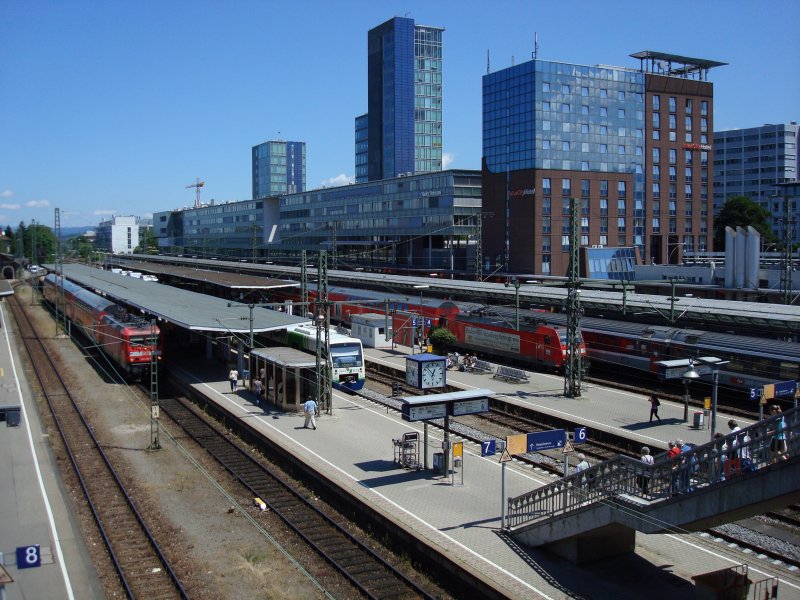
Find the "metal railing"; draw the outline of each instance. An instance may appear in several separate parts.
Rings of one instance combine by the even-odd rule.
[[[800,409],[794,408],[725,436],[671,458],[666,453],[656,456],[654,464],[649,465],[638,459],[622,456],[600,463],[580,472],[569,475],[557,481],[522,495],[508,499],[506,527],[510,528],[568,513],[593,503],[621,495],[637,498],[646,503],[662,500],[678,494],[690,493],[699,488],[717,484],[746,471],[759,469],[773,462],[797,456],[800,452]],[[771,450],[772,440],[782,434],[785,440],[786,451],[781,453]],[[778,427],[782,419],[785,426]]]

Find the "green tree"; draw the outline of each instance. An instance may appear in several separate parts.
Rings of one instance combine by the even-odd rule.
[[[143,254],[158,254],[158,245],[152,227],[147,227],[140,229],[140,241],[138,246],[134,249],[134,253]]]
[[[436,354],[443,355],[449,351],[449,350],[455,343],[457,341],[455,335],[445,328],[438,327],[433,329],[429,335],[430,341]]]
[[[768,211],[747,197],[741,196],[737,196],[728,198],[719,215],[715,218],[714,229],[714,248],[719,251],[724,250],[725,244],[725,230],[727,226],[734,229],[738,226],[743,227],[751,226],[760,233],[764,242],[774,242],[775,238],[771,229]]]
[[[53,230],[49,227],[42,225],[38,223],[27,226],[21,221],[16,235],[21,235],[23,242],[23,252],[24,256],[28,257],[32,264],[40,264],[43,262],[53,262],[55,258],[56,244],[56,239]]]

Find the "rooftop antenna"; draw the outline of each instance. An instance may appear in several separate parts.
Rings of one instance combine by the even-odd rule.
[[[539,47],[538,38],[538,32],[535,32],[534,39],[534,48],[532,54],[532,59],[537,59],[538,51]]]
[[[490,72],[490,52],[488,48],[487,50],[487,54],[486,73],[489,74]]]

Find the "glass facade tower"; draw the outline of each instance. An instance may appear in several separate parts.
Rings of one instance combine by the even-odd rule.
[[[262,198],[282,194],[304,192],[306,185],[306,151],[304,142],[269,141],[252,147],[252,189],[253,199]]]
[[[413,19],[396,17],[368,31],[368,114],[356,117],[356,182],[366,182],[423,172],[440,171],[442,167],[442,28],[415,25]]]

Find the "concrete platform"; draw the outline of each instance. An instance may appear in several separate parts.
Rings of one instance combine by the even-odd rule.
[[[100,599],[105,596],[87,552],[74,515],[64,498],[65,493],[47,437],[43,432],[39,414],[22,369],[16,346],[12,346],[9,339],[9,309],[0,303],[0,404],[22,406],[18,427],[8,427],[6,422],[0,422],[0,527],[0,550],[5,570],[14,581],[5,585],[5,595],[0,590],[0,597],[10,600],[37,598]],[[40,545],[41,566],[21,569],[17,562],[16,548]]]
[[[636,535],[636,553],[627,558],[578,567],[543,552],[520,547],[500,533],[501,491],[501,468],[497,456],[481,458],[479,446],[466,442],[463,464],[451,477],[436,476],[430,471],[409,471],[394,463],[392,439],[414,430],[422,435],[423,423],[406,423],[396,414],[361,399],[334,392],[333,412],[319,417],[317,430],[304,429],[302,414],[266,411],[255,405],[253,396],[244,389],[231,394],[224,367],[218,364],[195,364],[181,373],[200,393],[249,424],[328,477],[485,581],[508,598],[565,598],[579,595],[595,598],[631,599],[644,597],[669,599],[694,598],[693,576],[748,562],[752,580],[781,576],[781,598],[800,598],[800,579],[772,565],[697,535]],[[645,398],[592,389],[582,400],[566,401],[559,397],[559,378],[537,377],[528,385],[505,384],[485,375],[448,374],[448,381],[463,380],[464,387],[493,388],[522,402],[535,402],[550,410],[579,412],[590,426],[635,430],[649,411]],[[506,470],[506,496],[512,496],[547,483],[551,479],[512,460]],[[642,439],[654,444],[679,435],[689,439],[684,423],[655,425]],[[428,453],[438,450],[442,441],[439,433],[431,428]],[[371,360],[404,361],[404,356],[387,353],[382,357],[370,351]],[[679,407],[662,406],[668,416]]]
[[[578,424],[588,427],[590,438],[592,429],[610,432],[630,438],[649,446],[654,454],[659,450],[667,450],[669,441],[679,439],[700,445],[711,440],[710,425],[707,421],[701,429],[692,427],[692,415],[694,411],[690,406],[688,423],[683,421],[684,405],[662,399],[659,411],[660,421],[649,422],[650,404],[646,393],[639,394],[584,384],[581,398],[567,398],[563,396],[563,376],[529,371],[530,381],[523,383],[513,383],[493,378],[491,374],[478,374],[448,370],[446,376],[447,384],[463,389],[491,389],[506,402],[534,408],[542,413],[572,419]],[[365,348],[366,361],[387,364],[404,370],[406,357],[410,355],[410,348],[398,346],[396,350]],[[727,422],[733,416],[717,411],[716,430],[725,434],[729,432]],[[742,428],[753,422],[735,417]]]

